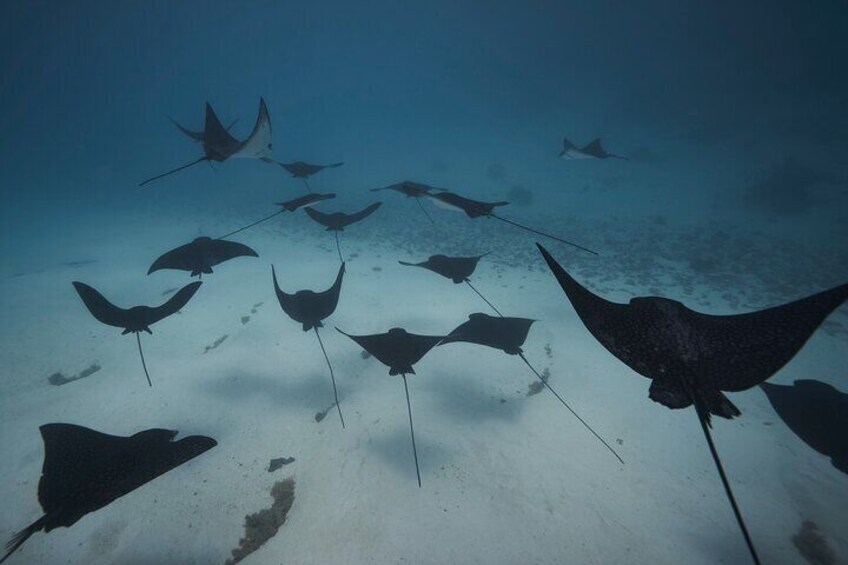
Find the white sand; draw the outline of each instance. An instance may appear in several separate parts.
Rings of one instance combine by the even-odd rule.
[[[328,288],[338,267],[331,235],[318,231],[299,248],[261,228],[237,238],[259,250],[260,259],[243,258],[218,266],[183,312],[159,323],[142,340],[154,388],[146,385],[133,338],[93,321],[69,283],[83,279],[120,305],[163,302],[161,291],[190,282],[185,272],[143,274],[155,255],[195,233],[162,227],[161,246],[92,237],[73,246],[83,256],[87,250],[100,262],[76,269],[64,267],[2,281],[3,312],[0,424],[1,537],[6,538],[41,516],[36,493],[43,455],[39,424],[67,421],[121,436],[158,426],[216,438],[219,446],[81,520],[71,528],[35,534],[8,563],[222,563],[240,540],[245,516],[271,505],[270,485],[290,475],[297,479],[294,506],[280,532],[245,563],[350,564],[747,563],[749,559],[693,410],[671,411],[647,399],[648,383],[608,354],[583,327],[553,278],[545,271],[505,270],[500,277],[486,259],[473,277],[476,287],[506,314],[536,318],[524,351],[540,371],[549,366],[552,384],[627,461],[622,467],[548,392],[525,396],[533,377],[518,357],[461,343],[436,348],[417,364],[409,383],[424,488],[417,488],[402,382],[374,359],[361,359],[359,347],[332,327],[359,335],[401,326],[414,333],[446,333],[472,312],[488,309],[469,289],[422,270],[398,266],[397,259],[422,260],[387,246],[370,247],[343,233],[343,251],[360,255],[349,262],[339,307],[321,332],[335,369],[347,427],[342,431],[335,410],[317,424],[313,415],[333,402],[329,376],[315,337],[284,316],[273,293],[269,266],[273,262],[284,290]],[[846,477],[795,437],[773,412],[764,394],[757,389],[731,396],[744,415],[737,421],[716,420],[713,434],[763,563],[801,563],[791,540],[803,520],[815,520],[839,556],[848,557],[848,491]],[[773,382],[786,383],[801,378],[844,378],[845,340],[818,333]],[[77,373],[96,360],[104,369],[86,379],[59,387],[46,384],[51,372]],[[270,458],[294,456],[297,461],[271,474],[266,471]],[[204,354],[204,348],[227,333],[221,346]]]

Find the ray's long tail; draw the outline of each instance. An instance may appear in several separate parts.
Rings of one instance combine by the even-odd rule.
[[[533,228],[495,214],[490,212],[489,216],[526,231],[552,239],[594,255],[598,255],[598,252],[592,250],[567,240]]]
[[[737,521],[755,565],[760,565],[760,560],[741,513],[721,462],[710,432],[709,416],[709,412],[703,402],[692,390],[688,382],[684,378],[684,386],[692,399],[702,429],[706,439],[713,459],[717,469],[725,491]]]
[[[1,564],[12,555],[30,536],[44,528],[46,516],[43,516],[22,530],[14,534],[10,540],[6,543],[5,547],[6,553],[0,560]]]
[[[405,389],[408,410],[410,429],[416,472],[419,488],[421,488],[421,479],[415,439],[412,415],[411,410],[411,404],[410,402],[406,374],[402,372],[402,376]]]
[[[183,170],[188,168],[198,163],[205,161],[209,161],[209,158],[204,156],[194,161],[163,173],[147,179],[140,183],[139,186],[144,186],[151,182],[162,178]]]

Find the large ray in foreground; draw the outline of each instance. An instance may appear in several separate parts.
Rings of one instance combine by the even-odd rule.
[[[127,437],[110,435],[77,425],[62,423],[41,425],[40,430],[44,444],[44,462],[38,486],[38,499],[44,513],[40,518],[13,536],[6,546],[6,554],[0,560],[1,564],[34,533],[42,530],[46,533],[58,527],[70,527],[87,514],[99,510],[117,499],[216,446],[216,440],[203,436],[190,436],[174,442],[178,432],[165,429],[149,429]]]
[[[717,316],[696,312],[676,301],[658,297],[636,297],[627,304],[610,302],[588,290],[571,277],[541,245],[537,244],[545,260],[586,328],[606,349],[636,372],[652,380],[649,395],[651,399],[675,410],[694,405],[700,423],[729,500],[755,563],[759,560],[734,497],[709,431],[711,414],[730,419],[740,415],[740,410],[722,393],[743,391],[762,383],[788,363],[826,318],[848,298],[847,284],[780,306],[741,315]]]
[[[206,103],[206,113],[204,130],[200,132],[194,132],[176,124],[185,134],[194,139],[202,142],[204,155],[194,161],[145,180],[139,184],[144,185],[205,161],[210,161],[222,162],[232,158],[243,158],[269,161],[272,149],[270,116],[264,99],[260,98],[259,112],[252,131],[246,140],[240,141],[233,137],[220,121],[209,103]]]

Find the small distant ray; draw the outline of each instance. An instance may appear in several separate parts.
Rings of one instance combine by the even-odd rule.
[[[345,270],[345,265],[343,261],[340,266],[334,283],[330,288],[322,292],[315,292],[311,290],[301,290],[293,294],[284,293],[279,286],[274,268],[272,265],[272,278],[276,295],[283,311],[293,320],[301,323],[304,332],[313,329],[325,358],[330,373],[335,401],[342,427],[346,428],[341,411],[333,369],[319,333],[318,328],[323,327],[323,320],[332,315],[337,306]]]
[[[421,480],[417,454],[407,380],[407,374],[415,374],[413,366],[445,337],[412,334],[401,328],[392,328],[387,333],[357,336],[348,334],[337,328],[335,329],[353,340],[366,351],[389,368],[389,376],[401,374],[405,389],[414,457],[419,488],[421,487]]]
[[[627,160],[629,158],[607,152],[602,146],[600,138],[595,139],[582,148],[576,146],[566,138],[563,139],[563,148],[558,157],[572,160],[595,159],[602,159],[613,158],[623,160]]]
[[[148,275],[158,270],[169,269],[186,271],[190,272],[190,276],[197,276],[202,278],[202,274],[211,274],[213,266],[237,257],[247,256],[258,257],[257,253],[248,246],[235,242],[218,239],[213,239],[203,236],[195,239],[191,242],[167,252],[155,260],[148,271]]]
[[[434,255],[429,257],[427,261],[417,263],[413,263],[398,261],[400,265],[420,267],[431,271],[451,280],[456,284],[464,283],[484,301],[496,314],[501,315],[500,311],[473,286],[468,278],[474,271],[480,259],[489,254],[488,252],[478,256],[468,257],[450,257],[443,255]]]
[[[312,193],[284,202],[277,203],[282,209],[276,211],[248,224],[215,239],[220,240],[239,233],[263,223],[285,212],[293,212],[300,208],[307,208],[321,201],[334,198],[337,196],[333,193],[322,194]]]
[[[159,307],[137,306],[127,309],[119,308],[111,303],[92,287],[81,282],[72,283],[89,312],[101,323],[123,329],[122,336],[132,332],[136,334],[139,353],[148,384],[152,387],[140,342],[139,332],[143,331],[152,334],[149,326],[175,313],[185,306],[201,285],[199,280],[183,287],[178,291],[166,302]]]
[[[493,212],[496,207],[504,206],[510,204],[506,201],[490,202],[478,201],[464,197],[452,192],[444,191],[443,192],[429,193],[428,197],[447,206],[464,212],[469,218],[488,217],[494,218],[529,232],[549,238],[579,249],[592,254],[597,255],[598,253],[589,249],[558,237],[518,223],[498,215]]]
[[[317,193],[311,193],[306,195],[276,204],[282,207],[287,211],[293,212],[302,207],[307,207],[315,204],[321,201],[336,198],[336,193],[327,193],[323,194]]]
[[[174,122],[187,136],[202,142],[205,155],[194,161],[148,179],[140,183],[140,187],[204,161],[222,162],[232,158],[245,158],[269,161],[272,149],[270,116],[264,99],[260,97],[260,104],[258,116],[251,134],[243,141],[236,140],[221,123],[210,104],[206,102],[206,111],[205,126],[203,132],[194,132],[185,128]]]
[[[215,447],[217,443],[214,439],[203,436],[190,436],[174,442],[178,431],[162,429],[149,429],[127,437],[109,435],[77,425],[62,423],[51,423],[40,426],[40,430],[44,444],[44,462],[38,486],[38,499],[44,513],[40,518],[13,536],[5,546],[6,552],[0,562],[4,561],[37,531],[49,532],[59,527],[70,527],[86,515],[100,509],[162,475]]]
[[[436,224],[421,202],[422,197],[430,196],[433,191],[441,191],[444,189],[438,189],[425,184],[418,183],[411,181],[402,181],[402,182],[384,187],[371,189],[371,192],[376,192],[388,190],[392,190],[403,194],[408,198],[414,198],[421,210],[431,223]]]
[[[742,414],[723,393],[747,390],[764,382],[791,360],[825,319],[848,298],[848,284],[773,308],[739,315],[718,316],[699,313],[674,300],[658,297],[635,297],[628,304],[614,303],[594,294],[571,277],[541,245],[536,245],[586,328],[607,350],[633,370],[651,380],[649,398],[671,409],[681,409],[693,405],[727,495],[754,562],[760,563],[710,434],[711,415],[730,419]]]
[[[568,410],[624,465],[624,462],[611,446],[595,432],[581,416],[577,414],[530,363],[523,353],[522,347],[527,338],[530,329],[535,320],[515,317],[505,317],[501,315],[493,317],[483,313],[474,313],[469,316],[469,320],[457,327],[445,337],[439,345],[457,342],[464,342],[481,345],[500,350],[510,355],[518,355],[539,380],[559,401]]]
[[[358,222],[368,217],[383,204],[378,201],[357,212],[352,214],[337,212],[329,214],[320,211],[312,207],[306,207],[305,210],[308,216],[318,223],[326,227],[326,231],[330,231],[334,232],[335,240],[340,261],[344,263],[340,249],[338,237],[338,232],[343,231],[345,227]]]
[[[311,192],[311,188],[307,178],[325,169],[341,167],[345,162],[340,162],[327,165],[322,165],[312,164],[300,161],[289,163],[285,163],[277,162],[277,164],[290,173],[293,178],[301,178],[308,192]]]
[[[765,382],[760,385],[778,416],[802,441],[817,452],[830,458],[832,465],[841,472],[848,474],[848,394],[840,391],[829,384],[814,380],[796,380],[793,385],[778,385]]]

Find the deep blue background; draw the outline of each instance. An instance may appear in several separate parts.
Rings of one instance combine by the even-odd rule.
[[[235,133],[245,136],[255,119],[259,95],[267,99],[273,119],[276,154],[281,160],[346,161],[346,165],[315,182],[356,204],[370,199],[365,189],[409,178],[495,200],[516,184],[530,189],[573,213],[662,215],[688,223],[717,218],[737,223],[750,221],[826,239],[845,225],[848,131],[848,10],[844,1],[632,2],[603,0],[592,2],[374,2],[4,2],[0,8],[0,169],[5,256],[11,239],[27,242],[95,217],[153,213],[164,207],[204,211],[238,208],[260,217],[276,197],[297,195],[301,189],[279,170],[257,162],[228,162],[216,167],[198,166],[144,190],[136,186],[142,179],[198,157],[200,149],[175,131],[165,116],[199,128],[207,99],[225,122],[238,118]],[[787,159],[815,177],[807,207],[782,215],[751,203],[744,191]],[[555,159],[564,134],[580,144],[601,135],[609,150],[637,158],[630,162],[568,162]]]

